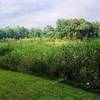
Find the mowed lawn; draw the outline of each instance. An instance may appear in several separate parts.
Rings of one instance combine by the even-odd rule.
[[[0,70],[0,100],[100,100],[100,96],[95,94],[90,93],[77,88],[62,84],[56,81],[52,80],[50,80],[43,78],[31,75],[19,73],[10,71]]]

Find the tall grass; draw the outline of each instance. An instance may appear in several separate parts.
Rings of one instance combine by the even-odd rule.
[[[100,39],[96,39],[94,40],[76,41],[72,42],[70,41],[62,43],[57,41],[56,40],[57,44],[52,42],[48,41],[50,43],[44,43],[44,41],[34,41],[30,40],[26,41],[24,40],[14,41],[16,40],[10,41],[5,41],[1,43],[0,48],[0,67],[4,69],[8,69],[16,71],[31,73],[45,74],[51,77],[57,77],[62,78],[66,81],[68,81],[74,85],[76,86],[80,86],[88,89],[92,89],[91,88],[95,90],[98,88],[100,89],[100,65],[100,58],[99,60],[100,54]]]

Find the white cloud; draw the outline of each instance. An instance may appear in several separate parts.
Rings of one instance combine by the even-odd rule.
[[[0,26],[5,26],[9,25],[14,26],[18,25],[28,27],[43,27],[47,25],[48,24],[55,25],[56,20],[59,18],[81,18],[81,17],[85,18],[89,20],[98,20],[100,19],[100,15],[99,11],[100,9],[99,5],[100,1],[98,0],[0,0],[0,20],[2,20],[0,24]]]

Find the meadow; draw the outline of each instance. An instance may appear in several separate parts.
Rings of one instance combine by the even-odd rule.
[[[38,28],[33,28],[18,27],[20,26],[14,27],[5,27],[0,29],[0,100],[100,100],[100,21],[90,22],[82,18],[79,19],[58,19],[55,27],[48,25],[42,29]]]
[[[37,76],[30,75],[28,74],[24,74],[16,72],[1,70],[0,71],[0,100],[100,100],[100,95],[91,93],[84,91],[81,89],[76,88],[71,86],[65,85],[67,84],[62,84],[57,81],[53,80],[51,80]]]
[[[92,92],[100,93],[100,67],[99,69],[100,63],[100,58],[99,60],[100,54],[100,39],[96,39],[84,40],[83,41],[79,40],[64,40],[56,39],[53,41],[51,41],[47,39],[25,39],[19,40],[11,39],[7,39],[5,40],[1,40],[0,45],[0,68],[3,69],[9,70],[37,75],[50,78],[55,79],[62,83],[66,83],[74,86],[79,87]]]

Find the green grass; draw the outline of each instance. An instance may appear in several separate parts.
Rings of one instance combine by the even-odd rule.
[[[15,72],[0,70],[0,100],[100,100],[100,96],[95,94],[89,93],[80,89],[75,88],[70,86],[59,83],[57,81],[45,79],[43,78],[31,75],[24,74]]]

